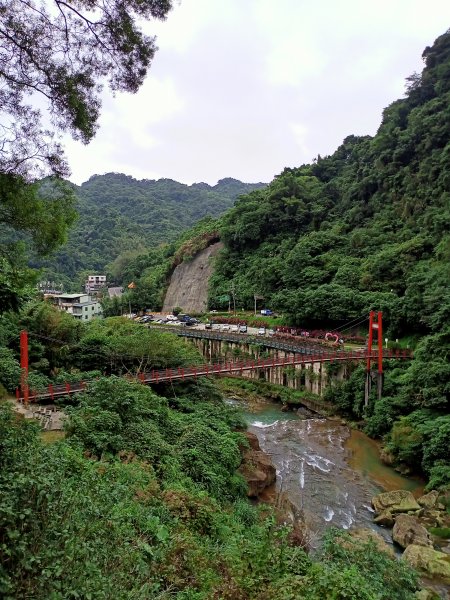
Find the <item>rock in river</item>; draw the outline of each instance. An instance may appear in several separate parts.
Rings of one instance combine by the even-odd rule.
[[[435,508],[439,504],[438,499],[439,501],[439,491],[434,490],[418,498],[418,504],[422,507],[427,509],[431,509]]]
[[[402,547],[405,548],[412,544],[420,546],[427,546],[429,547],[433,546],[428,533],[423,525],[421,525],[417,517],[405,514],[399,514],[396,518],[392,533],[393,540]]]
[[[392,528],[395,522],[394,517],[390,511],[388,510],[383,510],[379,515],[374,518],[374,523],[380,526],[385,527]]]
[[[264,489],[274,483],[276,478],[276,470],[270,457],[260,449],[259,443],[255,434],[247,432],[244,434],[247,438],[250,448],[243,451],[243,460],[238,470],[246,480],[248,484],[248,497],[258,497]]]
[[[419,510],[421,508],[410,491],[402,490],[395,490],[397,491],[385,492],[380,494],[372,498],[372,506],[378,514],[388,509],[393,514]]]

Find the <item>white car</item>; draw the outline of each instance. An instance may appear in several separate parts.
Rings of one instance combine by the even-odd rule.
[[[229,331],[230,329],[230,325],[225,324],[221,326],[221,331]]]
[[[265,335],[266,331],[265,328],[259,328],[257,334],[258,335],[266,336]]]
[[[231,329],[231,333],[232,332],[238,333],[239,331],[239,326],[237,325],[232,325],[230,331]]]

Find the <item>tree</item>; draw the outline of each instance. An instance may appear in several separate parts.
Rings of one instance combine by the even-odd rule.
[[[138,19],[164,19],[171,8],[172,0],[107,0],[103,2],[88,0],[0,0],[0,103],[2,115],[0,129],[0,172],[17,174],[27,177],[45,172],[60,175],[67,174],[68,170],[59,145],[54,141],[56,132],[69,131],[75,139],[88,143],[95,134],[101,106],[100,94],[105,81],[113,92],[124,91],[135,93],[142,84],[156,50],[155,38],[144,35],[138,26]],[[36,94],[44,99],[50,123],[48,127],[43,124],[41,110],[36,108]]]
[[[61,179],[70,173],[58,137],[62,132],[70,132],[73,137],[87,143],[95,136],[101,105],[100,96],[105,82],[112,91],[136,92],[142,83],[156,50],[155,38],[143,34],[138,25],[138,19],[164,19],[171,8],[171,0],[105,0],[98,3],[92,0],[0,0],[0,234],[3,241],[0,245],[0,260],[9,262],[9,255],[18,254],[17,233],[30,235],[39,256],[46,255],[63,243],[75,218],[75,199],[72,187]],[[3,305],[16,306],[24,291],[18,288]],[[42,176],[49,176],[46,180],[37,182]],[[0,281],[0,297],[4,295]]]

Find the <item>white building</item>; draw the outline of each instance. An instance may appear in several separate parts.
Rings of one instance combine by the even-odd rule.
[[[72,315],[83,322],[92,320],[103,316],[101,304],[99,302],[90,300],[89,296],[84,293],[74,293],[70,294],[63,294],[53,297],[53,300],[57,308]]]

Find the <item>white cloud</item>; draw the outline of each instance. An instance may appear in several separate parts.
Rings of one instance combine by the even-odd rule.
[[[94,173],[119,171],[141,178],[169,177],[184,182],[205,181],[212,183],[229,175],[248,181],[269,181],[286,166],[294,166],[311,161],[314,156],[330,154],[350,134],[374,134],[379,126],[382,109],[403,94],[405,77],[422,68],[420,54],[450,24],[450,3],[442,0],[379,0],[375,3],[361,0],[276,0],[182,0],[165,22],[146,25],[147,30],[157,34],[159,48],[147,81],[137,95],[105,99],[100,131],[90,146],[86,147],[70,142],[67,147],[74,181],[81,182]]]
[[[310,154],[310,150],[308,147],[306,142],[308,133],[308,129],[304,124],[300,123],[291,123],[290,127],[291,127],[297,144],[303,156],[307,156]]]

